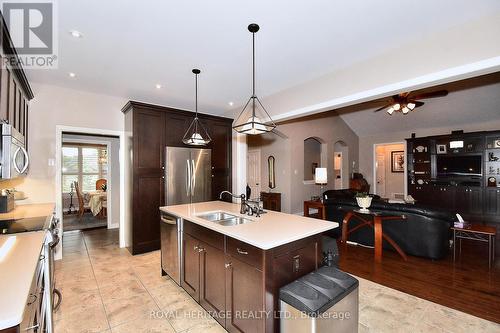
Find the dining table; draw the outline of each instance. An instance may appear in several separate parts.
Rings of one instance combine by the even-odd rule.
[[[89,198],[89,203],[90,209],[93,215],[95,216],[99,215],[102,211],[103,205],[103,201],[107,201],[107,192],[102,190],[94,190],[96,191],[92,191],[88,192]]]

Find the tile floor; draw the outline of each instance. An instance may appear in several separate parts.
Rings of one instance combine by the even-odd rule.
[[[63,301],[60,308],[55,314],[55,333],[100,332],[116,333],[133,332],[173,332],[226,332],[214,319],[204,315],[203,309],[172,281],[160,274],[160,251],[132,257],[127,250],[118,248],[118,230],[99,229],[82,232],[65,233],[63,239],[64,259],[56,262],[56,282],[63,295]],[[500,325],[391,289],[364,279],[360,279],[360,315],[359,332],[492,332],[500,332]]]

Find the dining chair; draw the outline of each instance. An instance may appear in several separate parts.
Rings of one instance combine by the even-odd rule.
[[[78,216],[81,217],[82,217],[85,212],[86,211],[90,211],[90,207],[88,203],[85,203],[84,197],[80,187],[78,181],[76,181],[75,180],[74,185],[78,200],[78,207],[79,205]]]
[[[107,180],[105,179],[98,179],[96,182],[96,190],[102,190],[102,185],[107,184]]]

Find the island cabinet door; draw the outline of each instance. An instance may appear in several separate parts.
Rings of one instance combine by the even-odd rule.
[[[183,233],[183,277],[181,283],[181,285],[198,303],[200,300],[200,241],[186,233]]]
[[[275,255],[273,268],[274,270],[274,277],[276,285],[281,286],[285,285],[308,273],[314,271],[317,267],[317,243],[313,242],[297,249]]]
[[[200,246],[202,250],[200,260],[201,264],[200,279],[200,303],[203,308],[211,313],[222,326],[225,326],[225,320],[224,315],[226,306],[225,301],[225,275],[226,271],[225,264],[225,256],[224,251],[209,245],[203,242],[200,242]]]
[[[265,318],[263,272],[252,266],[230,256],[226,256],[226,309],[228,317],[226,321],[226,329],[230,332],[264,332],[265,328]]]

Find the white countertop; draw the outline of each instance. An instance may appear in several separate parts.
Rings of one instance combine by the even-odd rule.
[[[46,233],[45,231],[39,231],[4,235],[0,235],[0,330],[12,327],[21,323],[30,288],[39,259]],[[11,236],[16,238],[9,250],[4,254],[8,247],[3,245],[13,242]]]
[[[202,226],[257,247],[266,250],[301,239],[333,229],[339,226],[338,223],[295,215],[269,211],[258,218],[254,216],[239,215],[240,205],[219,201],[207,202],[160,207],[160,210],[175,216],[185,219]],[[216,223],[197,217],[201,213],[220,211],[228,212],[234,215],[241,216],[255,221],[249,223],[232,226],[222,226]]]

